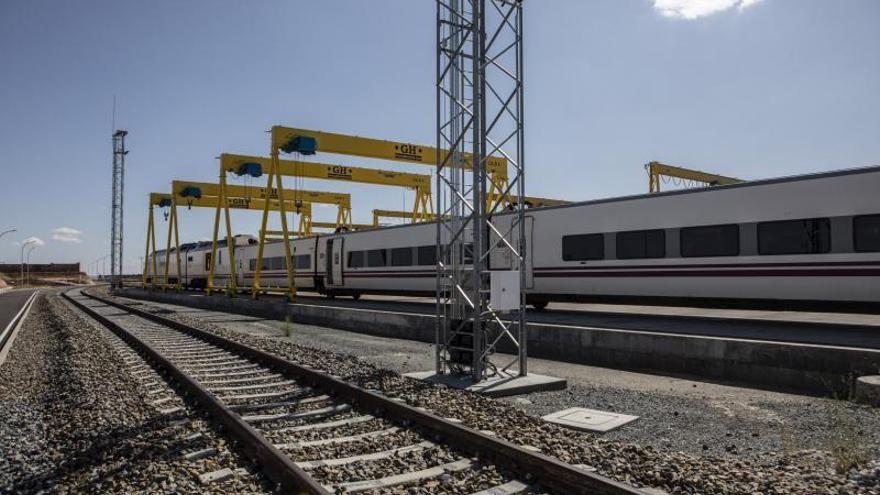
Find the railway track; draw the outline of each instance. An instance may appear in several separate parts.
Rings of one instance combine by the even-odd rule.
[[[629,486],[497,438],[490,432],[481,432],[394,399],[340,380],[327,371],[312,369],[164,317],[75,289],[64,294],[69,301],[117,335],[160,371],[174,380],[245,452],[282,489],[317,494],[336,493],[381,493],[400,488],[415,488],[417,492],[503,494],[542,492],[608,494],[634,494],[643,493]]]

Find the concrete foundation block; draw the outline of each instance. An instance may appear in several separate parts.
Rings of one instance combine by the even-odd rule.
[[[874,406],[875,407],[880,407],[880,375],[873,375],[869,376],[863,376],[856,379],[854,394],[854,400],[858,402]]]

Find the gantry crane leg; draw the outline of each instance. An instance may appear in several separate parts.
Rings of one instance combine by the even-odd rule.
[[[147,289],[147,277],[150,270],[152,264],[152,275],[150,278],[150,284],[151,288],[155,288],[155,279],[157,275],[156,257],[155,255],[156,247],[155,234],[154,211],[154,206],[152,202],[149,206],[148,221],[148,227],[146,239],[146,247],[144,261],[142,284],[143,288]],[[152,250],[153,256],[150,256],[151,252],[151,241],[152,243]]]
[[[166,290],[169,285],[169,276],[170,254],[171,245],[176,209],[176,203],[172,195],[172,202],[170,208],[169,220],[166,244],[164,274],[162,289]]]
[[[222,206],[226,203],[225,192],[224,188],[222,186],[225,182],[225,173],[221,173],[220,182],[221,180],[221,192],[218,201],[215,213],[211,253],[210,259],[207,285],[206,290],[207,295],[211,295],[215,288],[214,284],[215,274],[215,265],[214,261],[217,254],[221,212]]]

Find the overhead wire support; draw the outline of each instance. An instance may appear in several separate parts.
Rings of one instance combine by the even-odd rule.
[[[473,382],[480,382],[497,373],[526,375],[528,371],[525,332],[525,289],[528,284],[525,203],[525,186],[523,106],[522,0],[437,0],[436,37],[437,43],[436,148],[449,151],[436,154],[437,250],[435,361],[437,374],[457,373],[468,374]],[[508,341],[518,351],[514,361],[499,367],[493,360],[495,349],[503,341]],[[501,186],[491,177],[489,164],[500,159],[511,166]],[[519,297],[503,298],[493,290],[503,281],[506,291]]]

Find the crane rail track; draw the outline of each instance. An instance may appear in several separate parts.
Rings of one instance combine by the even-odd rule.
[[[175,381],[208,412],[281,489],[317,494],[368,491],[435,480],[442,475],[464,473],[491,464],[500,468],[502,481],[481,494],[512,494],[532,491],[537,487],[559,493],[608,494],[637,494],[642,492],[630,486],[550,457],[378,393],[346,382],[325,371],[305,367],[272,354],[147,311],[75,289],[64,293],[65,299],[120,337]],[[444,453],[433,457],[446,460],[422,469],[356,480],[337,480],[321,469],[364,461],[382,461],[439,449]],[[116,320],[121,316],[148,320],[147,329],[129,330]],[[100,305],[123,311],[125,315],[105,315],[98,311]],[[347,451],[347,445],[370,444],[367,452]]]

